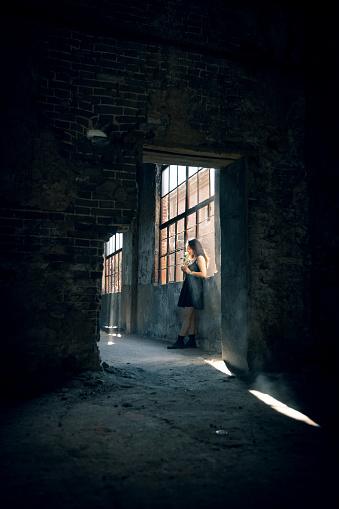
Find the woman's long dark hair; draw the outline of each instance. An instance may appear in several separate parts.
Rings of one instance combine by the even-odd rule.
[[[209,258],[205,250],[202,246],[200,241],[198,239],[194,238],[194,239],[189,240],[187,244],[191,247],[193,251],[196,258],[201,255],[205,258],[206,262],[206,266],[208,266],[209,262]]]

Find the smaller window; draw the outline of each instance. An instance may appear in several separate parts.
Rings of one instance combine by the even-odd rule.
[[[102,283],[102,293],[106,294],[109,293],[116,293],[121,291],[122,279],[122,258],[123,236],[121,232],[114,235],[106,242],[104,252],[104,267]]]

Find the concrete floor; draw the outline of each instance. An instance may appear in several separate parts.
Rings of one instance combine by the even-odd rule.
[[[337,383],[323,373],[307,372],[298,375],[258,373],[242,378],[231,376],[219,369],[225,367],[220,357],[201,350],[167,350],[165,343],[132,335],[113,336],[103,333],[99,344],[104,370],[100,372],[82,374],[51,393],[2,405],[1,431],[1,496],[3,507],[48,508],[116,508],[121,509],[168,508],[283,508],[292,507],[333,509],[332,497],[336,495],[338,438],[336,409]],[[264,394],[276,399],[263,402]],[[305,414],[310,420],[301,420]]]

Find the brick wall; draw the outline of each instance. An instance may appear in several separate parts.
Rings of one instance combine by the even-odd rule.
[[[34,9],[19,2],[11,2],[2,32],[7,42],[3,63],[7,75],[4,111],[5,135],[2,140],[5,150],[1,180],[1,212],[4,234],[2,291],[11,295],[7,302],[8,329],[6,333],[8,356],[19,351],[23,370],[41,371],[44,365],[73,370],[99,366],[95,343],[98,338],[98,314],[103,242],[114,232],[127,230],[136,214],[137,204],[136,174],[141,168],[143,147],[190,151],[248,157],[249,233],[250,281],[253,359],[280,349],[284,339],[292,345],[304,334],[308,321],[305,301],[308,265],[307,212],[307,191],[303,155],[304,101],[302,25],[298,10],[282,4],[265,9],[246,3],[240,7],[234,2],[134,1],[127,6],[119,2],[101,1],[91,8],[86,1],[56,3],[45,0]],[[96,144],[88,137],[88,130],[102,130],[107,136]]]

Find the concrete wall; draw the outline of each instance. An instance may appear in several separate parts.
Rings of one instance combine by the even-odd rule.
[[[220,239],[219,246],[220,285],[221,303],[220,312],[221,316],[222,348],[223,359],[233,371],[248,372],[247,358],[250,328],[248,316],[249,300],[250,296],[249,287],[250,283],[248,275],[251,265],[251,261],[248,256],[247,202],[247,163],[245,158],[240,158],[238,161],[216,172],[216,213],[218,218],[216,222],[216,237]]]

